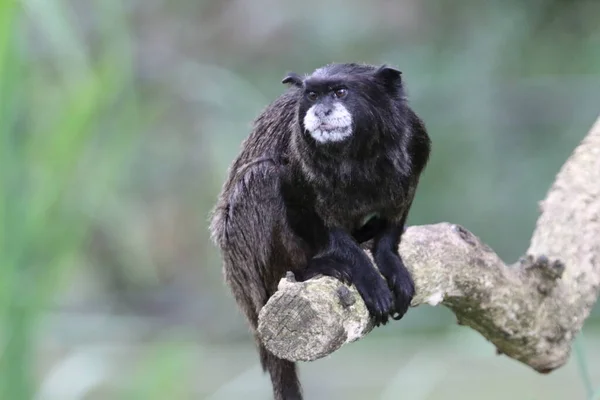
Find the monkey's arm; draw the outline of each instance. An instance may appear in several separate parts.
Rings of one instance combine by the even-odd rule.
[[[452,310],[460,323],[472,327],[493,343],[499,352],[524,363],[541,372],[547,372],[562,366],[568,360],[572,341],[581,328],[597,299],[600,282],[600,248],[597,244],[600,236],[600,154],[600,119],[562,168],[542,205],[542,212],[524,260],[514,265],[507,265],[487,246],[472,234],[459,226],[446,223],[408,228],[402,236],[400,252],[415,282],[416,293],[411,305],[430,304],[443,304]],[[368,313],[355,288],[347,287],[337,280],[324,277],[300,283],[285,279],[280,282],[279,289],[260,313],[259,334],[266,346],[281,357],[307,361],[324,357],[342,346],[367,334],[373,328]]]

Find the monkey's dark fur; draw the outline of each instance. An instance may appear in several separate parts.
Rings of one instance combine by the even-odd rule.
[[[279,281],[290,269],[301,282],[319,274],[332,276],[357,287],[377,325],[386,323],[389,317],[399,320],[404,315],[414,294],[413,281],[397,251],[407,216],[419,179],[430,154],[430,141],[423,123],[407,104],[399,71],[390,67],[353,64],[329,64],[304,77],[291,73],[282,81],[291,87],[266,108],[256,120],[253,131],[243,144],[241,152],[233,163],[212,216],[211,229],[213,239],[223,254],[225,279],[255,332],[259,312],[276,289]],[[337,101],[352,115],[351,135],[343,140],[319,142],[306,130],[304,116],[313,104],[322,104],[330,114]],[[262,366],[271,376],[275,400],[302,399],[295,364],[272,355],[257,341]],[[378,274],[363,251],[364,247],[370,247],[376,264],[385,279]]]

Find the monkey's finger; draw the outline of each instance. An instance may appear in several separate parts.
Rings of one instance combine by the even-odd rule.
[[[390,313],[390,317],[395,320],[399,320],[405,315],[408,310],[411,301],[411,297],[406,295],[406,293],[401,290],[395,290],[395,299],[394,306]]]
[[[387,314],[383,314],[381,317],[381,323],[382,325],[386,325],[388,322],[388,316]]]

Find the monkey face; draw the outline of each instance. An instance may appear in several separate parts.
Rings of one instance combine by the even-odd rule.
[[[353,121],[352,114],[342,100],[348,93],[348,89],[341,87],[325,91],[306,90],[304,94],[304,107],[307,108],[302,118],[302,123],[306,132],[318,143],[340,142],[349,138],[352,134],[352,130]]]
[[[315,71],[305,79],[294,73],[288,74],[282,82],[295,86],[298,90],[298,121],[303,135],[310,138],[317,144],[342,144],[352,142],[359,145],[376,140],[383,134],[387,124],[399,110],[398,105],[402,97],[400,71],[384,66],[379,68],[367,67],[355,64],[332,64]]]

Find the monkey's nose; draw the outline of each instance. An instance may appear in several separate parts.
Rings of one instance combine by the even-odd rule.
[[[330,116],[333,110],[330,108],[324,108],[326,109],[322,109],[318,110],[317,116],[321,118],[325,117]]]

